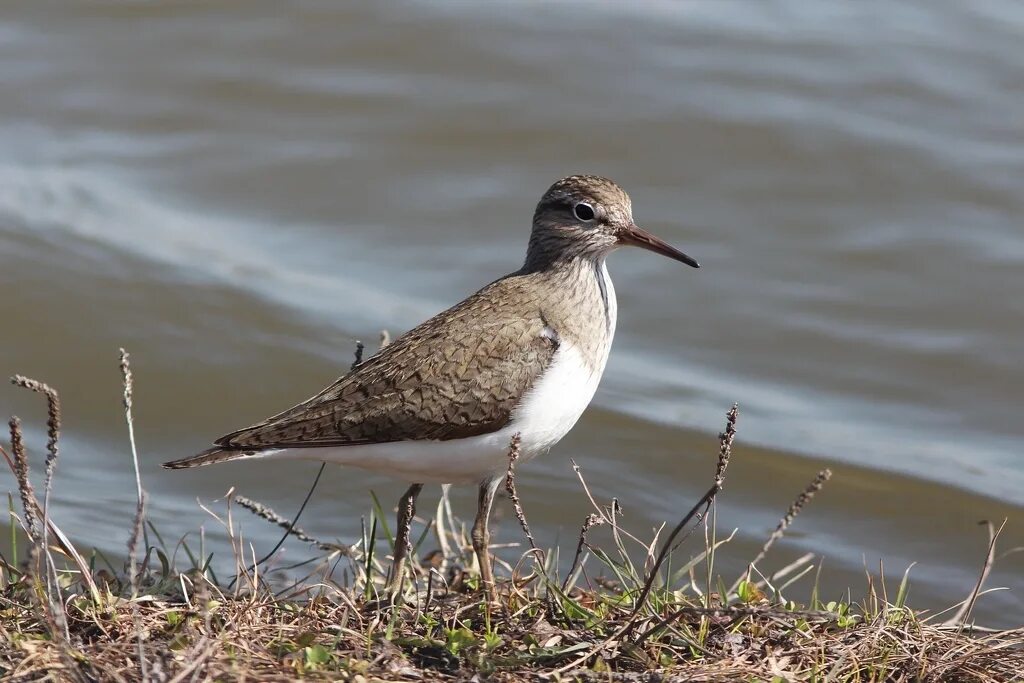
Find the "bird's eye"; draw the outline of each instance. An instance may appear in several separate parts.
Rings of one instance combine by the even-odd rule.
[[[592,221],[595,217],[595,212],[592,206],[584,202],[574,205],[573,212],[575,217],[581,221],[586,222]]]

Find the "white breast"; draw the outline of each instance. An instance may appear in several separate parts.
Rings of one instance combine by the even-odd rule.
[[[607,350],[597,364],[584,362],[582,355],[575,347],[563,341],[553,356],[550,366],[525,396],[513,415],[508,429],[521,434],[523,458],[531,458],[545,451],[556,443],[572,428],[592,399],[599,383],[607,357]]]
[[[607,298],[608,316],[607,336],[599,350],[599,356],[586,362],[577,348],[564,341],[559,346],[548,369],[526,395],[513,415],[509,428],[521,434],[523,458],[531,458],[545,451],[559,441],[575,424],[593,398],[605,368],[615,329],[617,314],[617,305],[614,288],[603,261],[598,275],[603,279]]]

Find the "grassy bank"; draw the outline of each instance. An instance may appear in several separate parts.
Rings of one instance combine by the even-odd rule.
[[[4,680],[318,680],[541,680],[648,681],[664,680],[1009,681],[1024,677],[1024,630],[992,632],[973,624],[971,613],[996,555],[998,528],[990,526],[991,544],[977,582],[943,614],[924,614],[906,604],[908,577],[871,577],[840,601],[817,595],[818,556],[811,554],[768,576],[758,570],[767,554],[827,482],[828,470],[818,473],[794,501],[743,576],[721,576],[715,561],[730,551],[730,537],[715,527],[717,497],[727,484],[737,420],[737,409],[730,410],[707,491],[681,519],[668,521],[652,539],[640,538],[623,525],[617,502],[596,500],[578,466],[580,489],[593,506],[567,556],[536,547],[515,489],[514,448],[505,487],[523,531],[523,547],[499,549],[500,598],[496,605],[484,602],[478,589],[479,576],[465,525],[453,517],[446,494],[432,514],[417,519],[413,577],[398,600],[389,600],[382,590],[389,563],[392,515],[378,504],[366,516],[361,537],[349,547],[321,542],[257,502],[231,494],[205,508],[230,541],[212,552],[185,539],[167,539],[145,518],[146,497],[131,433],[131,373],[124,353],[125,408],[139,500],[135,518],[125,520],[126,560],[109,561],[100,554],[76,549],[47,510],[60,453],[60,400],[50,387],[21,377],[15,383],[40,393],[50,404],[47,453],[40,495],[33,489],[19,421],[11,418],[11,444],[2,452],[19,487],[9,495],[12,536],[0,558],[0,673]],[[283,568],[275,551],[264,558],[238,533],[238,515],[257,514],[314,549],[314,560]],[[609,527],[611,541],[603,545],[587,541],[595,526]],[[791,594],[804,576],[814,585],[806,595]]]

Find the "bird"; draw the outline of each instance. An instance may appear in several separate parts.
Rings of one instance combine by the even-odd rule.
[[[398,504],[396,541],[387,587],[392,596],[403,589],[404,563],[411,550],[409,535],[418,496],[426,483],[478,485],[478,507],[470,538],[480,569],[480,582],[487,599],[495,601],[495,585],[489,550],[489,518],[496,490],[507,471],[510,445],[514,436],[519,440],[519,462],[526,462],[549,450],[570,431],[592,400],[606,366],[616,327],[618,301],[605,263],[608,255],[623,246],[637,246],[699,269],[699,262],[634,223],[630,196],[613,181],[601,176],[580,174],[561,178],[544,193],[534,212],[525,260],[519,269],[496,280],[405,333],[309,399],[255,425],[226,434],[201,453],[162,465],[172,470],[232,461],[271,459],[322,461],[386,474],[410,483]]]

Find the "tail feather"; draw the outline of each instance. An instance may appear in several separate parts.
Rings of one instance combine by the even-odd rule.
[[[221,447],[213,447],[195,455],[180,459],[163,463],[161,466],[167,469],[180,469],[198,467],[238,459],[255,455],[254,450],[246,450],[228,449]]]

